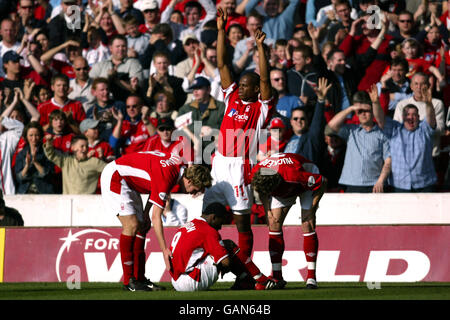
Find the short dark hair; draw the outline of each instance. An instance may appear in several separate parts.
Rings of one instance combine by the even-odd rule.
[[[215,202],[210,204],[203,210],[202,215],[208,215],[213,214],[217,216],[225,218],[226,217],[230,214],[229,213],[225,206],[222,204],[218,202]]]
[[[91,88],[94,90],[96,90],[97,86],[101,83],[103,83],[107,85],[109,88],[109,83],[108,79],[107,79],[103,77],[98,77],[93,80]]]
[[[155,26],[152,31],[153,34],[161,34],[163,35],[172,41],[173,39],[173,33],[172,29],[169,24],[165,23],[160,23],[156,25]]]
[[[277,39],[275,43],[275,49],[278,46],[286,46],[288,45],[288,41],[285,39]]]
[[[196,1],[192,0],[193,1],[188,1],[185,5],[185,12],[187,8],[197,8],[199,11],[200,14],[202,11],[202,7],[200,3]]]
[[[418,112],[419,112],[418,107],[416,105],[412,104],[408,104],[403,108],[402,113],[402,118],[404,118],[407,114],[407,113],[410,109],[414,109]]]
[[[44,131],[42,127],[38,121],[30,121],[25,127],[23,131],[23,137],[25,140],[27,144],[29,142],[26,140],[28,131],[33,128],[37,129],[41,137],[41,143],[44,136]]]
[[[79,134],[78,135],[74,135],[71,140],[71,145],[73,145],[77,142],[81,140],[88,141],[87,137],[85,135]]]
[[[293,51],[294,52],[301,52],[304,58],[312,58],[313,56],[313,51],[311,47],[304,44],[302,44],[299,46],[294,48]]]
[[[54,75],[51,79],[51,85],[54,85],[57,80],[61,80],[66,82],[67,85],[69,85],[69,79],[67,75],[63,74],[58,74]]]
[[[60,119],[62,119],[67,122],[67,117],[65,113],[60,109],[54,109],[49,115],[49,123],[51,124],[52,121],[57,118]]]
[[[396,66],[402,66],[406,72],[409,68],[409,64],[408,62],[405,58],[397,57],[391,61],[391,67]]]
[[[126,43],[127,43],[127,39],[125,35],[119,34],[117,34],[113,36],[112,37],[109,42],[109,45],[112,45],[114,41],[118,39],[124,41]]]
[[[327,61],[331,60],[333,58],[334,54],[340,52],[340,53],[344,53],[344,51],[340,49],[336,48],[332,49],[328,52],[328,53],[326,57]]]
[[[338,5],[347,5],[349,9],[350,7],[351,9],[351,5],[349,1],[347,0],[337,0],[335,4],[334,5],[335,9]]]

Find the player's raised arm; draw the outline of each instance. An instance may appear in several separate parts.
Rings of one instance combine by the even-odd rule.
[[[259,56],[260,81],[260,92],[262,100],[269,100],[272,96],[272,90],[270,81],[269,70],[269,66],[266,53],[263,45],[265,37],[266,39],[266,34],[260,30],[255,31],[255,40]]]
[[[233,82],[232,75],[230,70],[226,62],[226,56],[225,27],[227,19],[227,13],[219,7],[217,13],[217,26],[218,30],[217,45],[217,66],[219,70],[221,81],[222,88],[227,89]]]

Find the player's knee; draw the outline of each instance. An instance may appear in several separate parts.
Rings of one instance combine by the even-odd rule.
[[[139,223],[137,219],[133,219],[131,218],[123,221],[123,225],[122,228],[125,233],[129,235],[135,235],[137,232],[139,228]]]
[[[314,217],[311,217],[309,218],[305,220],[304,221],[302,217],[302,231],[305,233],[307,233],[315,231],[315,221]]]

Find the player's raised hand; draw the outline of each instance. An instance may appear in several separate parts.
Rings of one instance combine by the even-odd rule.
[[[263,44],[266,37],[266,35],[262,30],[258,29],[258,31],[257,29],[254,36],[256,44],[258,46],[259,46]]]
[[[316,90],[316,94],[319,100],[324,100],[328,92],[332,85],[331,83],[329,84],[328,85],[328,81],[326,78],[322,77],[323,78],[319,78],[318,82],[318,86]]]
[[[228,17],[226,10],[224,11],[222,8],[218,7],[217,12],[217,26],[218,30],[224,30]]]

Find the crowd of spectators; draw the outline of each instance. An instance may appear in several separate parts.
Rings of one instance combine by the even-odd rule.
[[[176,152],[188,162],[209,164],[225,109],[217,63],[217,38],[216,11],[219,6],[227,11],[227,60],[235,81],[248,71],[259,73],[254,34],[259,29],[266,33],[265,48],[270,65],[270,81],[277,100],[276,111],[267,128],[268,141],[261,141],[257,158],[259,162],[277,151],[299,153],[316,163],[329,182],[329,192],[449,192],[450,100],[450,1],[302,0],[0,0],[0,117],[1,185],[3,194],[99,193],[98,179],[105,164],[125,154],[140,151]],[[325,98],[317,92],[320,80],[329,85]],[[372,5],[378,5],[381,20],[374,19]]]

